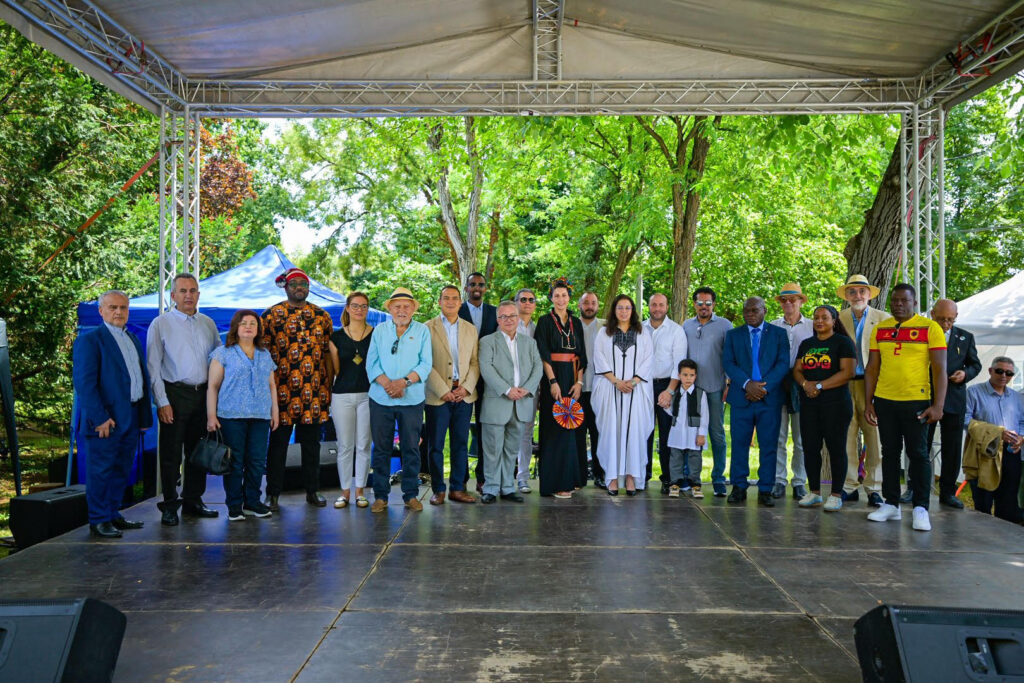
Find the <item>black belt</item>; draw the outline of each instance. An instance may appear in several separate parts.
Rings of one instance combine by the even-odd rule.
[[[166,382],[165,385],[168,386],[173,386],[177,388],[191,390],[198,392],[201,391],[206,391],[208,384],[204,382],[203,384],[194,385],[182,382]]]
[[[865,375],[861,374],[862,375],[856,375],[851,379],[854,380],[863,380],[865,379]]]

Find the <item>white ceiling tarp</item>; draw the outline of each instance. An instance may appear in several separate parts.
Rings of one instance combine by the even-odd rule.
[[[956,324],[973,333],[978,345],[1024,345],[1024,272],[1021,272],[1001,284],[966,299],[958,303],[959,315]]]

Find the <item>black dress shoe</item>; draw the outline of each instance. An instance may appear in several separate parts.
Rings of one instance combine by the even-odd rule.
[[[122,531],[126,530],[141,529],[144,527],[144,522],[140,521],[133,521],[127,520],[122,517],[118,517],[111,522],[115,529]]]
[[[727,498],[727,502],[732,503],[740,503],[746,501],[747,497],[747,491],[741,487],[734,486]]]
[[[266,502],[267,507],[273,512],[278,512],[280,508],[279,507],[278,495],[270,495],[268,494]]]
[[[793,486],[793,497],[795,500],[799,500],[806,496],[807,492],[805,487],[801,485]]]
[[[479,501],[483,504],[492,504],[496,502],[497,498],[493,494],[483,493]]]
[[[503,494],[500,496],[502,500],[512,501],[514,502],[521,503],[525,501],[524,497],[514,492],[513,493]]]
[[[318,507],[325,507],[327,502],[325,498],[317,492],[308,492],[306,495],[306,501],[311,505]]]
[[[847,493],[846,491],[842,491],[841,498],[844,503],[849,502],[855,502],[859,501],[859,489],[855,489],[854,491]]]
[[[90,531],[91,535],[103,538],[122,538],[122,533],[110,522],[103,522],[96,525],[90,525]]]
[[[595,479],[594,481],[594,485],[598,488],[603,489],[607,489],[607,485],[605,481],[602,479]]]
[[[785,485],[783,484],[776,483],[773,488],[771,492],[771,496],[776,499],[785,497]]]
[[[941,504],[955,509],[964,509],[964,504],[955,496],[951,494],[944,494],[940,496],[939,500]]]
[[[617,496],[619,492],[619,490],[618,489],[614,489],[606,488],[607,494],[611,496]]]
[[[632,497],[638,494],[636,490],[631,490],[627,489],[625,492],[627,496]]]
[[[182,511],[184,515],[204,518],[215,518],[219,516],[219,511],[208,508],[204,503],[200,502],[198,503],[184,503],[182,506]]]
[[[176,510],[172,509],[165,509],[162,513],[161,520],[161,524],[165,526],[177,526],[179,523],[179,516]]]
[[[775,501],[773,496],[771,492],[758,492],[758,503],[766,507],[775,507]]]
[[[661,495],[668,495],[671,486],[669,482],[665,481],[661,481]]]

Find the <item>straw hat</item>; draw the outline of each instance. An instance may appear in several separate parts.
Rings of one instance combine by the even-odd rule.
[[[807,297],[803,293],[801,287],[798,283],[790,282],[785,284],[784,284],[779,293],[774,299],[780,303],[781,303],[781,298],[785,296],[796,296],[800,298],[802,303],[807,303]]]
[[[837,295],[842,299],[846,300],[846,289],[851,286],[868,287],[870,294],[869,298],[876,298],[880,292],[880,289],[870,284],[865,276],[861,274],[853,274],[848,279],[846,283],[837,289]]]
[[[414,312],[418,310],[419,304],[409,289],[402,287],[398,287],[393,292],[384,305],[390,313],[391,304],[396,301],[407,300],[412,301],[414,308]]]

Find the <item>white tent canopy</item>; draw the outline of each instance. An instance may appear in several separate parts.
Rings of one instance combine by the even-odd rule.
[[[978,351],[984,368],[988,367],[995,356],[1007,356],[1014,360],[1019,370],[1024,370],[1024,271],[996,286],[957,303],[959,312],[957,325],[975,334]],[[1019,389],[1024,385],[1024,372],[1015,376],[1012,386]],[[988,381],[988,373],[983,371],[975,381]]]

